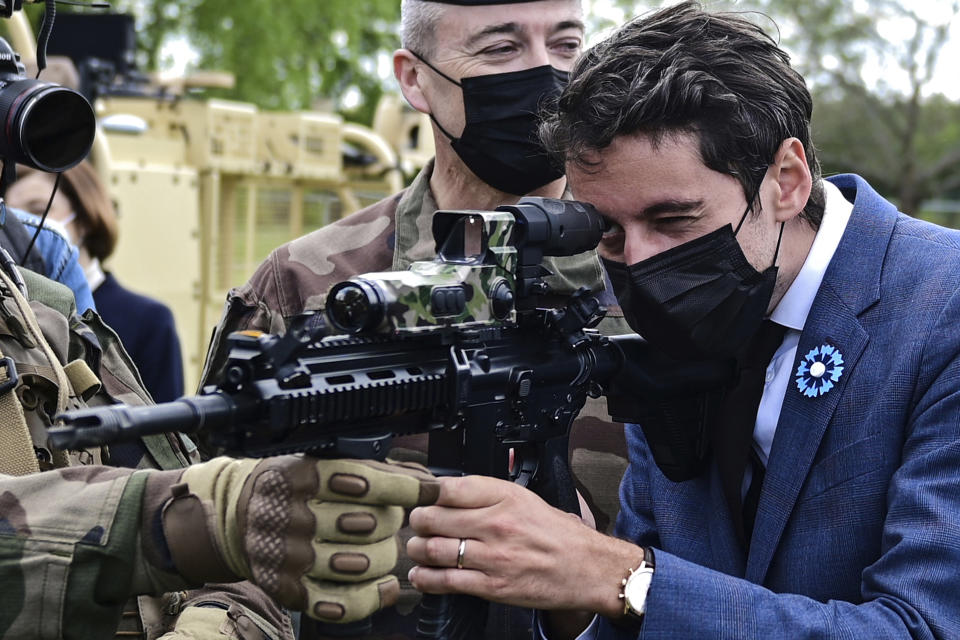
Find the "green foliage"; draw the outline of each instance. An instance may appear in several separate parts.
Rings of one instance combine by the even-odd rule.
[[[894,197],[900,196],[909,174],[911,186],[919,195],[919,199],[946,196],[960,187],[960,105],[939,95],[924,102],[920,108],[914,132],[907,139],[902,135],[906,128],[904,99],[883,98],[870,94],[851,95],[837,98],[826,93],[815,97],[814,135],[825,174],[845,172],[855,172],[865,177],[879,190]]]
[[[198,68],[230,71],[236,75],[236,86],[230,90],[211,91],[211,95],[251,102],[268,109],[310,109],[317,99],[327,99],[338,109],[344,108],[343,101],[350,96],[358,105],[350,113],[355,118],[369,123],[375,104],[384,90],[377,66],[398,44],[399,5],[398,0],[301,0],[238,2],[234,0],[128,0],[117,4],[137,14],[141,53],[147,69],[159,68],[161,47],[173,35],[185,35],[199,54]]]
[[[817,99],[814,114],[815,139],[823,151],[825,170],[853,170],[865,176],[908,212],[919,212],[923,200],[947,193],[960,182],[960,142],[956,122],[960,108],[941,96],[926,96],[938,65],[951,62],[940,59],[950,28],[960,12],[960,1],[943,2],[938,16],[919,12],[917,4],[903,0],[805,0],[763,0],[763,4],[784,28],[784,45],[794,53],[795,63],[813,87]],[[883,30],[884,25],[897,25],[898,38]]]

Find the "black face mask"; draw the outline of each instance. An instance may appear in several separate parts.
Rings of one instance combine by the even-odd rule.
[[[450,135],[431,114],[431,118],[443,134],[451,140],[451,146],[468,168],[487,184],[501,191],[515,195],[524,195],[561,177],[564,171],[554,163],[536,139],[539,109],[545,100],[554,98],[559,95],[568,82],[569,74],[547,65],[519,71],[462,78],[462,82],[457,82],[437,69],[417,53],[411,52],[439,75],[462,88],[465,114],[465,128],[459,138]]]
[[[720,229],[629,266],[604,259],[604,264],[627,321],[630,327],[667,355],[682,360],[722,359],[734,356],[759,327],[765,315],[775,287],[778,269],[775,265],[783,232],[782,223],[773,265],[761,273],[750,265],[737,242],[732,226],[728,224]]]

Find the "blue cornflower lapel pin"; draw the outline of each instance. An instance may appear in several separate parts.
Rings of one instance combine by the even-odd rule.
[[[815,397],[823,395],[832,389],[843,373],[843,356],[834,345],[824,344],[811,350],[801,360],[796,373],[796,383],[798,390],[807,397]]]

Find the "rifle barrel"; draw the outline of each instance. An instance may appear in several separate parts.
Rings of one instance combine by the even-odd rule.
[[[72,450],[117,442],[133,441],[143,436],[171,432],[193,433],[203,428],[210,428],[241,417],[242,407],[230,396],[218,393],[188,397],[157,405],[135,406],[118,405],[83,409],[69,412],[58,417],[64,426],[49,430],[50,443],[60,450]]]

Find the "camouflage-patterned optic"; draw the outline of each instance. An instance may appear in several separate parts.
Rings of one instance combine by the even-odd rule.
[[[497,324],[517,321],[513,303],[518,252],[510,243],[516,221],[511,213],[495,211],[440,211],[437,216],[448,216],[447,239],[438,239],[438,256],[435,260],[414,262],[407,271],[370,273],[352,278],[331,288],[327,307],[334,325],[342,330],[372,332],[412,331],[443,325]],[[346,323],[337,321],[337,292],[342,290],[349,283],[362,284],[364,313],[367,305],[375,308],[376,319],[361,327],[359,323],[351,329]]]

